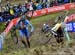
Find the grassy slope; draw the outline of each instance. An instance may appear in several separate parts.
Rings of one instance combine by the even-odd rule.
[[[33,47],[30,48],[30,49],[18,49],[16,51],[13,51],[14,50],[8,52],[8,49],[10,48],[5,45],[5,47],[4,50],[3,50],[0,55],[37,55],[37,54],[39,55],[39,54],[41,55],[43,52],[46,54],[46,53],[49,53],[50,54],[50,52],[54,52],[54,51],[57,52],[57,50],[58,48],[52,47],[50,45],[46,45],[46,46],[38,46],[36,45],[36,47],[33,46]],[[55,13],[54,14],[50,14],[45,16],[41,16],[41,17],[35,18],[33,20],[31,20],[31,22],[35,26],[35,29],[39,29],[37,27],[39,27],[40,24],[45,22],[51,19],[54,19],[56,16],[63,12]],[[38,44],[36,41],[37,40],[37,37],[34,37],[34,36],[31,38],[32,40],[31,42],[34,45],[36,43]],[[71,10],[71,12],[70,13],[74,13],[74,10]],[[9,46],[11,46],[10,44]],[[35,47],[33,48],[33,47]],[[34,40],[35,40],[35,41]],[[35,43],[34,43],[35,42]],[[13,47],[12,47],[13,48]],[[8,49],[7,48],[8,48]],[[8,52],[8,53],[7,52]]]

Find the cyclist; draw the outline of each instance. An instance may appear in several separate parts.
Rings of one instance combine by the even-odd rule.
[[[19,29],[19,35],[20,33],[22,43],[26,46],[24,47],[29,47],[30,49],[30,40],[29,39],[31,35],[34,30],[34,28],[27,18],[27,14],[21,16],[21,20],[18,22],[17,26]],[[30,26],[31,30],[29,33],[28,24]],[[25,38],[25,36],[26,36],[26,37]],[[26,39],[26,40],[25,41],[25,39]]]
[[[62,23],[57,23],[52,29],[53,31],[57,33],[58,34],[53,36],[55,36],[58,43],[62,42],[63,40],[63,36],[64,38],[63,34],[62,25]]]

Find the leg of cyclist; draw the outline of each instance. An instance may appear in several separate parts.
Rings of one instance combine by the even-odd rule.
[[[26,37],[26,39],[29,49],[30,47],[30,42],[28,37]]]
[[[21,38],[21,42],[23,43],[26,48],[27,46],[25,39],[26,38]]]
[[[24,32],[26,37],[26,40],[28,48],[30,48],[30,39],[29,41],[30,34],[28,30],[24,30],[26,31]]]
[[[20,30],[19,29],[21,41],[24,45],[26,48],[27,46],[26,39],[24,33],[25,32],[23,32]]]

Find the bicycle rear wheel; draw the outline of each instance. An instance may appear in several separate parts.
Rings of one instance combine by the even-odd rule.
[[[39,40],[41,44],[45,44],[43,45],[50,43],[48,42],[52,42],[51,41],[54,37],[53,36],[49,31],[48,33],[44,34],[46,33],[39,33],[41,34]]]

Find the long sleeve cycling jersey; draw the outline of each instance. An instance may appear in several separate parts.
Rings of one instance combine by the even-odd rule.
[[[17,26],[19,29],[19,30],[26,29],[28,30],[28,26],[30,26],[31,30],[32,33],[34,31],[34,27],[33,26],[28,19],[24,19],[26,20],[20,20]]]

